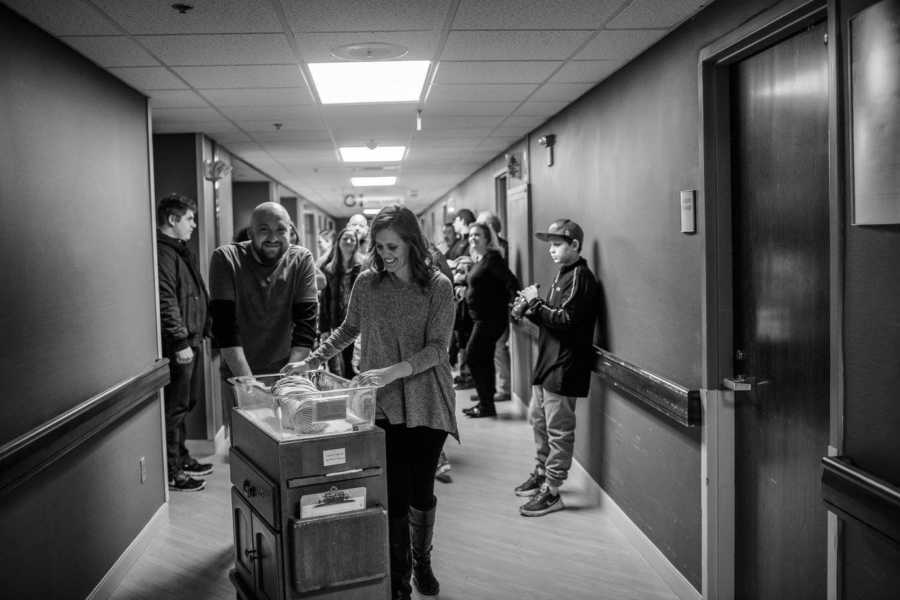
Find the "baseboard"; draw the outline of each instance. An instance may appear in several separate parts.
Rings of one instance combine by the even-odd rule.
[[[599,505],[604,515],[608,517],[626,537],[633,546],[680,600],[702,600],[702,595],[694,587],[675,567],[656,546],[587,472],[577,460],[573,460],[569,473],[569,480],[568,484],[583,489],[593,501]]]
[[[218,454],[222,454],[228,447],[228,441],[225,434],[225,427],[221,426],[212,440],[200,439],[187,440],[185,443],[191,455],[194,456],[207,457]]]
[[[86,600],[104,600],[110,597],[120,584],[127,574],[168,520],[168,503],[163,503],[153,516],[133,540],[87,597]]]

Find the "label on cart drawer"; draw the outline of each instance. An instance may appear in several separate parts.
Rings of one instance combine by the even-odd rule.
[[[366,496],[366,487],[342,489],[333,486],[330,490],[320,493],[304,495],[300,497],[300,519],[337,514],[365,508]]]
[[[337,449],[323,450],[323,464],[325,467],[343,464],[346,464],[346,448],[339,448]]]

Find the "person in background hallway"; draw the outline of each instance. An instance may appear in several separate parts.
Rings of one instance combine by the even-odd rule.
[[[195,256],[187,245],[196,226],[196,204],[190,199],[173,193],[160,201],[157,210],[157,245],[160,313],[163,356],[169,359],[170,381],[164,388],[166,443],[169,488],[174,491],[199,491],[205,487],[205,481],[196,478],[211,474],[214,465],[200,462],[190,456],[185,444],[185,418],[197,403],[201,394],[201,364],[199,350],[208,329],[208,293]]]
[[[443,225],[442,232],[442,243],[440,246],[446,260],[451,249],[460,237],[456,232],[452,222],[448,222]]]
[[[331,229],[324,229],[318,233],[317,238],[318,259],[316,261],[316,266],[321,269],[328,261],[335,243],[335,232]]]
[[[214,344],[222,350],[222,378],[259,374],[275,373],[289,361],[299,361],[307,356],[315,338],[317,299],[313,258],[308,249],[290,243],[292,226],[288,213],[279,203],[267,202],[256,207],[251,215],[250,241],[222,245],[213,252],[210,264],[211,311]],[[230,425],[230,411],[234,401],[228,383],[222,385],[226,427]]]
[[[532,498],[519,508],[522,516],[540,516],[564,508],[559,492],[571,466],[575,432],[575,400],[588,396],[593,352],[592,346],[599,300],[599,284],[581,254],[584,233],[577,223],[568,219],[559,219],[551,224],[546,233],[535,233],[538,239],[549,242],[549,253],[559,270],[545,300],[540,300],[536,285],[527,286],[521,293],[512,308],[513,318],[525,316],[539,327],[539,349],[533,374],[529,419],[532,424],[536,446],[536,467],[528,479],[514,489],[518,496]]]
[[[462,208],[457,211],[453,221],[453,227],[458,237],[454,243],[449,249],[445,255],[451,268],[455,267],[455,262],[459,257],[469,255],[469,246],[468,233],[470,225],[475,222],[475,215],[470,209]]]
[[[285,372],[302,372],[313,369],[361,336],[361,372],[357,379],[362,385],[378,385],[376,400],[376,424],[385,430],[387,461],[390,563],[392,598],[410,599],[412,575],[420,594],[437,595],[440,586],[432,571],[430,558],[437,500],[434,495],[434,476],[440,451],[448,434],[458,438],[455,416],[455,400],[447,351],[453,318],[453,295],[450,281],[429,264],[427,246],[414,213],[402,206],[385,207],[375,218],[372,225],[371,267],[360,274],[353,289],[345,320],[304,362],[286,366]]]
[[[369,234],[370,232],[368,218],[362,213],[356,213],[349,218],[346,227],[355,230],[360,240],[360,246],[363,252],[369,252]]]
[[[338,234],[337,243],[332,247],[327,260],[322,267],[327,283],[321,294],[319,310],[319,334],[322,339],[327,338],[331,331],[343,322],[353,285],[362,268],[363,257],[359,255],[359,241],[355,229],[345,228]],[[332,358],[329,364],[333,373],[350,380],[356,373],[352,364],[353,346],[348,346]]]
[[[469,246],[476,261],[469,273],[465,298],[467,307],[473,322],[472,331],[466,347],[466,360],[474,380],[479,404],[462,412],[468,416],[476,418],[496,416],[494,401],[495,390],[495,373],[493,359],[496,344],[508,324],[508,305],[510,298],[508,270],[502,257],[493,231],[487,224],[475,223],[469,228]]]
[[[245,226],[234,233],[233,242],[236,243],[247,241],[250,239],[250,226]]]
[[[510,330],[508,322],[506,328],[497,343],[493,357],[496,375],[496,388],[495,401],[510,401],[510,359],[508,343]],[[482,211],[478,216],[477,221],[488,224],[495,234],[507,267],[509,269],[508,243],[501,235],[502,225],[498,216],[488,211]],[[518,281],[511,281],[511,286],[517,291],[519,286]],[[515,278],[510,271],[509,276]]]

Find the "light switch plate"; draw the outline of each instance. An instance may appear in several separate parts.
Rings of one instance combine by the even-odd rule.
[[[695,190],[682,190],[680,194],[681,233],[696,233]]]

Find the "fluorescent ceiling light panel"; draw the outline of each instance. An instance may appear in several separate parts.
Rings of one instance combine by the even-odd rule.
[[[395,185],[397,178],[396,176],[383,176],[381,177],[351,177],[351,184],[355,187],[380,186],[390,186]]]
[[[364,146],[356,147],[340,147],[339,151],[341,158],[344,162],[396,162],[402,160],[406,151],[406,146],[378,146],[371,148]]]
[[[360,61],[355,62],[313,63],[308,64],[321,104],[373,103],[384,102],[418,102],[431,61]]]

